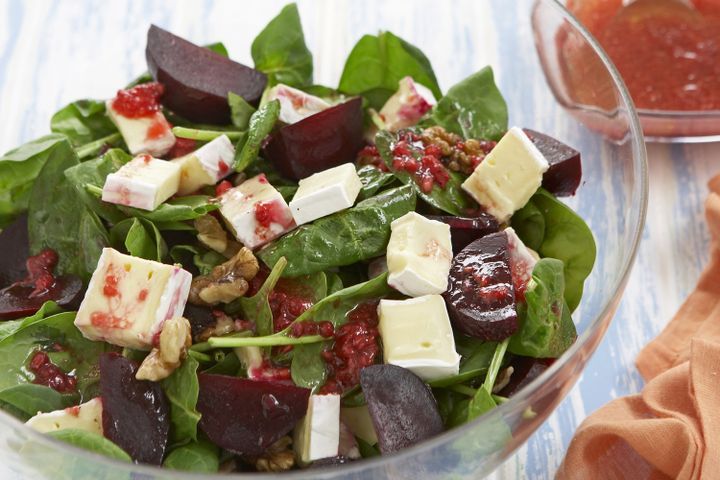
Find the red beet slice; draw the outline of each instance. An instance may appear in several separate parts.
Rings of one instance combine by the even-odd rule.
[[[543,176],[542,187],[554,194],[560,196],[569,196],[574,195],[580,183],[582,175],[581,158],[580,152],[552,137],[529,129],[522,129],[548,161],[550,167]]]
[[[379,364],[363,368],[360,373],[360,383],[378,439],[379,450],[384,454],[398,451],[438,434],[444,430],[443,424],[436,401],[429,387],[417,376],[408,369],[389,364]]]
[[[205,48],[196,45],[152,24],[147,35],[146,57],[149,70],[154,79],[165,86],[165,92],[161,100],[164,105],[189,120],[202,123],[230,124],[230,111],[227,99],[228,92],[232,92],[243,97],[249,103],[257,105],[267,83],[266,75],[254,69],[238,63]]]
[[[487,341],[500,341],[512,335],[518,328],[517,315],[515,305],[515,295],[509,261],[507,235],[502,231],[481,238],[471,243],[455,256],[451,265],[448,289],[443,295],[446,301],[453,326],[467,335]]]
[[[363,123],[362,100],[357,97],[313,115],[295,123],[283,127],[273,134],[264,149],[264,156],[272,161],[283,176],[296,180],[310,176],[314,173],[334,167],[347,162],[352,162],[364,144],[363,137]]]
[[[83,281],[78,277],[73,275],[67,275],[56,278],[54,283],[51,287],[40,294],[30,297],[36,287],[15,284],[0,290],[0,319],[4,320],[24,317],[35,314],[46,301],[55,301],[59,306],[71,309],[77,308],[84,295]]]
[[[29,255],[29,242],[28,235],[27,216],[23,215],[16,220],[6,228],[0,232],[0,252],[12,252],[12,254],[6,254],[0,255],[0,287],[4,287],[21,280],[26,276],[25,262]]]
[[[554,359],[538,359],[529,357],[515,356],[511,362],[513,371],[509,382],[498,394],[505,397],[511,397],[537,377],[551,365]]]
[[[145,463],[155,465],[161,465],[167,446],[170,423],[168,401],[159,383],[136,380],[137,364],[116,353],[105,353],[100,358],[100,387],[103,406],[102,417],[104,436],[125,450],[136,463]]]
[[[445,223],[450,226],[453,252],[455,255],[472,242],[486,235],[499,231],[499,224],[495,217],[484,212],[480,212],[478,216],[473,218],[448,216],[440,216],[428,215],[427,218]]]
[[[241,455],[260,455],[271,445],[292,430],[300,419],[306,414],[310,390],[292,385],[212,374],[199,374],[200,389],[197,408],[202,415],[199,426],[212,442],[229,451]]]

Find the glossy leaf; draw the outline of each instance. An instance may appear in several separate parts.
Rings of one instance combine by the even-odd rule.
[[[298,386],[308,388],[315,392],[324,384],[327,376],[326,363],[321,357],[321,353],[329,342],[319,342],[314,344],[298,345],[294,347],[291,365],[291,374],[293,382]]]
[[[131,218],[123,221],[117,224],[111,229],[110,234],[111,242],[115,248],[128,252],[130,255],[155,261],[162,262],[167,253],[167,246],[158,228],[150,221],[143,219]]]
[[[211,197],[203,195],[194,195],[174,198],[162,204],[153,211],[147,211],[129,207],[119,206],[118,209],[129,216],[146,219],[154,223],[167,222],[173,222],[193,220],[209,213],[219,208],[217,204],[210,202]]]
[[[240,140],[236,146],[235,166],[235,170],[239,172],[243,171],[257,159],[260,149],[265,138],[270,134],[278,119],[280,111],[280,103],[276,99],[260,107],[250,118],[248,128],[248,135]]]
[[[104,101],[82,99],[71,103],[64,107],[53,115],[50,126],[52,132],[65,135],[75,148],[106,136],[118,131],[106,113],[106,106]]]
[[[369,198],[376,194],[378,191],[394,182],[395,178],[393,174],[388,172],[384,172],[375,167],[370,165],[366,165],[358,169],[358,175],[362,183],[362,187],[358,196],[358,201]]]
[[[76,429],[64,429],[46,433],[50,436],[56,439],[86,450],[111,458],[122,461],[128,462],[132,461],[129,455],[117,445],[101,435],[84,430]]]
[[[197,425],[200,419],[200,415],[196,408],[199,391],[199,386],[197,374],[199,363],[191,357],[187,357],[179,368],[174,371],[169,377],[162,381],[162,387],[170,403],[170,414],[171,428],[170,439],[172,444],[181,444],[190,441],[197,442]]]
[[[39,412],[50,412],[63,409],[74,405],[78,399],[76,395],[62,394],[53,389],[43,385],[39,385],[28,383],[13,386],[0,391],[0,407],[5,410],[10,410],[17,413],[23,422],[34,416]]]
[[[214,473],[218,472],[220,464],[220,449],[207,440],[201,439],[201,440],[178,447],[171,451],[164,461],[163,466],[169,469],[201,473]]]
[[[231,111],[231,121],[234,126],[242,130],[246,130],[248,127],[250,119],[256,109],[246,101],[243,97],[232,92],[228,92],[228,101]]]

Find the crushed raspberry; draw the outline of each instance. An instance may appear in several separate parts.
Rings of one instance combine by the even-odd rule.
[[[357,155],[357,163],[360,165],[369,165],[373,166],[381,171],[385,172],[389,171],[387,167],[375,145],[366,145]]]
[[[255,203],[254,208],[255,217],[259,225],[265,229],[268,229],[273,223],[278,224],[286,228],[289,226],[289,222],[292,223],[292,218],[289,217],[283,204],[277,200],[273,200],[268,202],[261,202]]]
[[[166,158],[171,159],[182,157],[192,152],[197,149],[197,143],[195,140],[177,137],[175,143],[171,149],[168,153]]]
[[[159,98],[164,92],[164,86],[156,82],[148,82],[150,83],[141,84],[127,90],[119,90],[116,96],[112,101],[112,108],[120,114],[128,118],[139,118],[151,116],[160,110]]]
[[[46,248],[36,255],[29,257],[26,261],[26,266],[27,274],[26,278],[14,284],[14,286],[18,286],[33,287],[34,289],[29,295],[29,299],[45,294],[49,289],[55,285],[56,280],[53,272],[59,260],[57,253],[53,249]]]
[[[290,329],[290,336],[298,338],[300,337],[314,335],[320,335],[326,338],[331,338],[334,334],[334,327],[332,323],[327,321],[316,322],[310,321],[302,321],[291,324]]]
[[[266,359],[264,360],[260,366],[253,368],[249,371],[249,378],[255,380],[277,381],[282,382],[291,382],[291,373],[289,368],[285,367],[276,366]]]
[[[219,172],[223,175],[224,175],[229,171],[229,167],[223,160],[219,161],[218,166]]]
[[[227,180],[222,180],[217,186],[216,184],[215,193],[216,197],[220,197],[221,196],[233,187],[232,183],[231,182]]]
[[[52,363],[48,355],[44,352],[38,351],[33,356],[28,364],[28,368],[35,376],[33,383],[47,386],[61,393],[71,393],[76,392],[77,380],[74,376],[66,374],[56,365]]]

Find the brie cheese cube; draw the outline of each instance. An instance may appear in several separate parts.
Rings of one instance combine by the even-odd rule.
[[[399,81],[399,90],[388,99],[379,112],[379,116],[383,121],[386,129],[390,131],[395,131],[415,125],[432,107],[436,102],[433,94],[428,88],[414,81],[411,77],[407,76]]]
[[[301,464],[307,464],[320,459],[338,456],[340,437],[340,395],[310,395],[307,413],[295,429],[293,447]]]
[[[269,90],[267,96],[268,101],[278,100],[280,104],[279,120],[285,123],[290,124],[295,123],[330,107],[330,105],[320,98],[283,84],[278,84]]]
[[[381,300],[378,307],[379,321],[379,330],[382,338],[384,358],[386,363],[397,365],[410,370],[424,380],[429,381],[458,374],[460,358],[455,349],[455,344],[450,321],[443,298],[439,295],[428,295],[406,300]]]
[[[391,234],[387,249],[388,284],[399,291],[409,296],[418,296],[443,293],[447,288],[449,272],[453,255],[449,225],[438,221],[428,219],[414,212],[410,212],[391,223]]]
[[[145,153],[157,157],[162,157],[174,146],[176,139],[172,132],[172,128],[161,111],[148,116],[137,118],[128,118],[113,108],[113,99],[106,101],[106,111],[112,122],[116,125],[126,144],[131,154],[135,155]]]
[[[531,279],[533,270],[539,258],[538,254],[527,247],[517,235],[513,228],[509,227],[504,230],[508,239],[508,255],[512,278],[516,297],[522,298],[527,287],[528,283]]]
[[[348,427],[354,435],[371,445],[374,445],[378,443],[377,435],[368,408],[366,404],[358,407],[342,407],[340,415],[342,423]]]
[[[238,241],[250,249],[255,249],[271,241],[295,227],[295,223],[289,208],[282,196],[268,181],[264,174],[260,174],[225,192],[220,198],[220,212],[227,225]]]
[[[524,206],[541,185],[543,174],[549,167],[548,162],[526,134],[519,127],[512,127],[477,167],[462,185],[462,188],[490,213],[501,222],[506,222],[513,213]]]
[[[98,397],[76,406],[46,413],[39,413],[27,421],[26,425],[42,433],[46,433],[66,429],[77,429],[103,435],[102,420],[102,400]]]
[[[178,191],[180,180],[181,169],[178,164],[153,158],[149,155],[143,154],[135,158],[121,167],[118,171],[107,176],[102,192],[102,201],[152,211]]]
[[[145,350],[151,349],[166,320],[183,315],[192,280],[192,275],[178,266],[169,265],[123,254],[111,248],[105,248],[89,283],[87,291],[76,316],[75,324],[85,337],[91,340],[99,340],[123,347]]]
[[[190,154],[170,161],[179,165],[181,169],[180,181],[178,195],[187,195],[196,191],[202,187],[215,184],[233,172],[232,166],[234,161],[235,151],[234,146],[226,135],[221,135]]]
[[[319,172],[299,181],[299,187],[289,205],[294,219],[297,225],[308,223],[320,218],[353,206],[362,187],[362,183],[353,164],[349,163]]]

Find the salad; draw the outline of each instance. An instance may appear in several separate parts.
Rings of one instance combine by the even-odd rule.
[[[573,195],[581,182],[581,159],[578,151],[542,133],[509,126],[507,107],[488,66],[442,93],[426,55],[391,32],[363,36],[349,54],[337,89],[313,84],[312,55],[305,45],[297,7],[291,3],[261,31],[251,46],[254,68],[232,61],[222,43],[200,47],[154,25],[147,31],[147,72],[106,100],[77,100],[54,114],[51,132],[0,157],[0,248],[13,254],[0,257],[0,408],[56,439],[121,460],[191,471],[281,471],[346,463],[395,452],[476,418],[508,400],[567,350],[577,337],[572,317],[595,259],[594,237],[584,221],[556,197]]]

